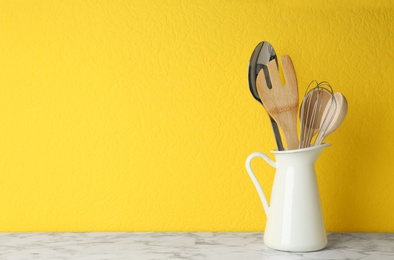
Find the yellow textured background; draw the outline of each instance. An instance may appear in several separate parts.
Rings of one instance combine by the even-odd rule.
[[[393,5],[391,1],[300,1],[290,5],[283,1],[241,1],[237,0],[191,1],[174,0],[154,1],[0,1],[0,231],[263,231],[266,219],[257,194],[243,166],[248,154],[255,151],[269,152],[275,145],[267,114],[248,92],[247,67],[251,53],[258,42],[267,40],[271,42],[279,55],[290,54],[298,76],[300,98],[311,80],[327,80],[349,100],[349,113],[344,125],[328,139],[333,145],[324,151],[316,166],[326,226],[329,231],[394,231],[394,142]],[[252,167],[261,174],[262,186],[270,193],[274,170],[257,160]]]

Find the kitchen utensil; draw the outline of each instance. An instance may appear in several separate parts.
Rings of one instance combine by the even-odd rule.
[[[348,106],[347,100],[343,94],[336,92],[334,95],[334,100],[330,100],[324,112],[324,118],[328,120],[322,120],[320,128],[325,130],[319,133],[315,142],[315,146],[321,144],[324,139],[330,134],[340,127],[344,120],[347,114]],[[333,102],[335,105],[336,109],[329,109]]]
[[[252,94],[255,99],[262,104],[262,102],[258,94],[256,84],[256,78],[259,72],[263,69],[266,80],[266,85],[271,89],[271,83],[268,72],[267,65],[273,59],[277,64],[277,60],[275,50],[269,42],[263,41],[258,44],[254,50],[250,59],[248,73],[248,77],[249,87]],[[269,116],[274,134],[278,150],[284,150],[279,130],[278,126],[274,119],[270,116]]]
[[[264,106],[273,119],[275,120],[281,129],[285,137],[287,145],[287,149],[298,149],[299,143],[297,133],[297,114],[299,101],[297,80],[293,64],[289,56],[284,54],[281,58],[283,71],[286,83],[282,86],[278,71],[277,63],[273,60],[268,63],[268,71],[272,86],[272,89],[268,88],[264,71],[260,71],[257,77],[256,84],[259,96]]]
[[[324,248],[327,244],[327,239],[323,216],[321,208],[320,199],[314,166],[322,150],[331,144],[324,144],[303,149],[299,149],[288,151],[272,151],[277,161],[272,161],[266,154],[258,152],[253,153],[249,155],[245,163],[247,171],[260,197],[267,219],[264,234],[264,241],[265,245],[271,248],[284,251],[315,251]],[[261,157],[270,165],[276,169],[270,200],[270,204],[268,204],[266,197],[256,177],[251,168],[251,160],[256,157]]]
[[[307,89],[307,93],[304,98],[301,104],[300,113],[300,141],[299,148],[309,147],[312,139],[315,134],[322,132],[321,129],[326,128],[326,124],[324,125],[321,123],[324,121],[328,123],[331,119],[327,117],[327,112],[333,110],[332,104],[330,102],[330,106],[327,106],[329,102],[333,97],[332,89],[329,87],[327,90],[328,85],[324,82],[318,84],[316,81],[312,81],[309,85]],[[315,87],[308,91],[308,90],[313,83],[317,83],[316,87]]]

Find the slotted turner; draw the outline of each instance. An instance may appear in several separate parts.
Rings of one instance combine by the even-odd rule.
[[[258,93],[263,104],[267,111],[277,123],[285,136],[288,150],[297,149],[299,145],[297,133],[297,114],[299,102],[297,79],[292,61],[288,55],[283,55],[281,59],[284,76],[286,83],[282,85],[275,60],[270,61],[268,64],[268,69],[269,75],[272,85],[271,89],[268,88],[263,70],[260,71],[257,77],[256,84]]]

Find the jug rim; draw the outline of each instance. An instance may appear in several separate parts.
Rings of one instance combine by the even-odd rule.
[[[322,144],[305,148],[289,150],[277,151],[279,150],[272,150],[271,153],[278,154],[296,153],[301,152],[312,150],[324,148],[332,145],[330,144],[332,143],[324,143]]]

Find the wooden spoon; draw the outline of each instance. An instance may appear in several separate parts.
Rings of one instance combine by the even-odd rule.
[[[334,95],[335,104],[331,104],[332,100],[328,103],[324,113],[325,120],[321,121],[320,131],[316,140],[315,145],[321,144],[324,139],[330,134],[340,127],[344,120],[347,114],[348,108],[348,104],[346,99],[344,95],[338,92],[337,91]],[[334,105],[335,109],[329,109],[331,105]]]
[[[284,54],[281,59],[286,84],[282,85],[275,60],[270,61],[267,66],[269,75],[272,85],[271,90],[267,85],[265,75],[263,70],[260,71],[256,80],[257,90],[260,98],[267,111],[271,116],[276,121],[283,132],[285,137],[288,150],[297,149],[299,144],[297,133],[297,114],[299,101],[297,80],[293,64],[289,56]]]

